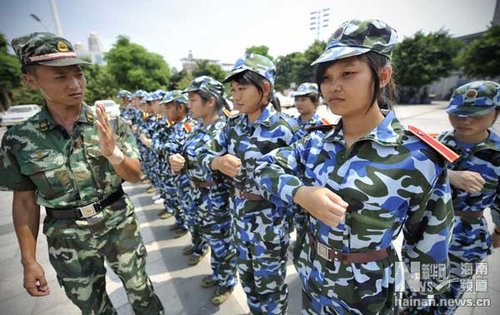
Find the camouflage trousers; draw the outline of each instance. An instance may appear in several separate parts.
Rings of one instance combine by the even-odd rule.
[[[285,209],[278,208],[268,202],[243,200],[237,197],[234,201],[235,209],[234,238],[238,256],[238,271],[243,289],[247,296],[247,303],[252,314],[286,314],[288,306],[288,287],[286,283],[287,251],[289,244],[288,224],[285,217]]]
[[[464,218],[456,216],[455,223],[449,249],[450,269],[450,286],[448,290],[442,294],[435,295],[436,305],[435,314],[454,314],[458,307],[456,304],[449,304],[445,306],[439,301],[452,299],[457,300],[461,299],[467,289],[467,285],[473,285],[475,291],[475,283],[473,280],[473,276],[477,268],[483,259],[492,253],[491,246],[491,236],[488,231],[487,223],[485,218]],[[487,277],[487,274],[482,276],[483,279]]]
[[[392,255],[386,259],[380,261],[361,264],[343,264],[339,261],[329,261],[317,255],[310,245],[309,236],[306,232],[304,238],[296,244],[296,250],[298,254],[296,266],[303,285],[302,298],[302,314],[357,314],[361,315],[370,314],[394,314],[395,302],[394,268],[392,262],[396,258]]]
[[[177,186],[174,181],[177,180],[177,176],[170,174],[162,174],[161,179],[160,189],[161,193],[164,197],[164,203],[165,211],[169,213],[174,215],[175,219],[175,223],[179,228],[184,229],[188,229],[188,224],[186,215],[184,210],[181,206],[181,201],[179,198],[179,194]]]
[[[102,215],[104,221],[92,226],[84,227],[85,220],[75,220],[80,223],[71,223],[66,220],[50,220],[59,222],[46,221],[47,230],[44,226],[44,231],[47,236],[50,261],[56,272],[59,283],[65,290],[66,294],[76,306],[80,308],[83,314],[117,314],[106,292],[104,260],[121,279],[135,314],[163,314],[164,310],[159,298],[155,295],[152,283],[146,273],[145,268],[147,252],[141,238],[135,216],[133,212],[133,207],[127,200],[127,210],[118,210],[105,213],[106,209],[98,215]],[[67,227],[66,231],[60,230],[65,224]]]

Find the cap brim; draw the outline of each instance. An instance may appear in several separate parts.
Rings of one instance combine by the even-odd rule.
[[[75,65],[84,64],[89,64],[91,63],[77,58],[63,58],[65,59],[61,59],[55,60],[42,62],[36,63],[40,65],[54,66],[59,67]]]
[[[460,107],[451,108],[446,110],[447,113],[457,116],[470,117],[470,116],[474,117],[487,115],[489,113],[494,110],[495,110],[495,106],[488,107],[484,107],[482,108],[478,106],[458,106]]]
[[[369,48],[357,47],[350,47],[345,46],[341,47],[334,47],[327,50],[318,58],[310,65],[315,65],[319,63],[329,62],[331,61],[348,58],[354,56],[360,55],[369,52],[370,50]]]
[[[231,72],[222,82],[222,83],[226,83],[230,81],[232,77],[233,77],[238,74],[245,71],[249,70],[251,70],[245,67],[242,67],[242,68],[235,70],[231,71]]]

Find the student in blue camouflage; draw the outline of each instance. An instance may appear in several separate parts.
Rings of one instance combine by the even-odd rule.
[[[170,156],[169,160],[174,171],[186,173],[189,177],[192,188],[191,193],[193,197],[189,212],[192,216],[191,234],[200,234],[203,244],[197,244],[193,236],[193,245],[187,248],[186,253],[192,253],[191,259],[196,263],[201,259],[203,250],[200,245],[209,244],[211,251],[211,262],[212,274],[201,279],[201,286],[205,288],[216,286],[211,302],[218,305],[227,300],[236,285],[236,250],[232,238],[232,217],[229,205],[229,188],[224,182],[223,174],[202,167],[198,162],[199,149],[225,129],[226,121],[226,116],[223,111],[228,107],[224,97],[224,86],[216,80],[207,76],[202,76],[194,79],[184,92],[189,93],[188,98],[193,118],[199,119],[202,125],[192,133],[183,145],[180,153]]]
[[[461,157],[448,166],[455,217],[455,223],[449,251],[451,284],[449,290],[435,297],[437,308],[432,313],[437,314],[454,314],[457,308],[457,304],[450,304],[446,306],[441,301],[450,299],[457,300],[462,297],[467,287],[468,282],[474,284],[472,278],[474,272],[467,272],[469,264],[472,270],[476,270],[477,264],[492,253],[492,242],[484,212],[489,207],[498,209],[500,201],[500,137],[490,128],[497,118],[500,110],[500,84],[489,81],[476,81],[463,85],[456,89],[451,98],[447,110],[453,130],[445,131],[438,136],[438,140],[458,153]],[[500,225],[497,220],[496,225]]]
[[[181,147],[191,132],[197,126],[197,122],[189,115],[188,101],[186,96],[179,90],[168,91],[162,101],[165,106],[167,116],[173,125],[171,130],[168,134],[168,136],[162,144],[161,151],[168,163],[168,156],[180,152]],[[171,176],[169,180],[166,184],[169,188],[166,188],[174,194],[168,196],[167,203],[167,207],[174,210],[176,221],[174,225],[176,237],[181,237],[187,233],[189,229],[189,214],[188,212],[191,199],[189,192],[190,183],[187,175],[176,173],[169,167],[171,172]]]
[[[257,166],[257,160],[263,155],[276,148],[289,145],[297,140],[296,134],[299,128],[295,120],[289,116],[275,111],[272,102],[272,91],[275,75],[275,66],[268,58],[254,53],[237,60],[225,81],[230,83],[233,100],[241,114],[230,118],[224,132],[219,133],[207,146],[198,158],[203,167],[221,172],[230,177],[236,190],[233,213],[234,221],[234,238],[238,253],[238,269],[241,283],[246,294],[249,308],[253,314],[285,314],[287,310],[288,288],[285,282],[286,272],[287,250],[289,243],[289,227],[286,207],[275,205],[262,197],[255,182],[254,171]]]
[[[380,20],[352,20],[342,24],[333,35],[324,52],[313,64],[317,65],[316,80],[325,101],[334,114],[341,116],[341,121],[328,132],[314,131],[292,146],[278,149],[260,159],[255,174],[261,193],[275,204],[297,204],[309,213],[307,232],[297,243],[295,257],[303,287],[302,314],[395,314],[395,263],[397,257],[392,243],[402,230],[407,243],[403,255],[410,260],[431,264],[446,263],[450,230],[453,218],[450,191],[444,158],[413,133],[406,129],[390,110],[393,99],[394,86],[390,56],[396,42],[396,31]],[[445,154],[450,153],[446,148],[440,148]]]

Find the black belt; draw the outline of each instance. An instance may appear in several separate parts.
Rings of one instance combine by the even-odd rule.
[[[114,203],[123,197],[124,192],[121,186],[115,191],[102,200],[89,204],[85,206],[74,208],[62,209],[46,208],[46,212],[49,217],[56,219],[78,219],[87,218],[91,217],[100,212],[106,207]]]

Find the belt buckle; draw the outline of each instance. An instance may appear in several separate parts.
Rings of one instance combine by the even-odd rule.
[[[331,260],[329,258],[328,252],[329,254],[329,248],[325,245],[321,243],[318,240],[316,247],[317,254],[321,257],[327,260]]]
[[[88,218],[93,216],[98,213],[97,212],[94,207],[94,204],[89,204],[91,205],[84,206],[79,208],[79,210],[82,216],[82,218]]]

